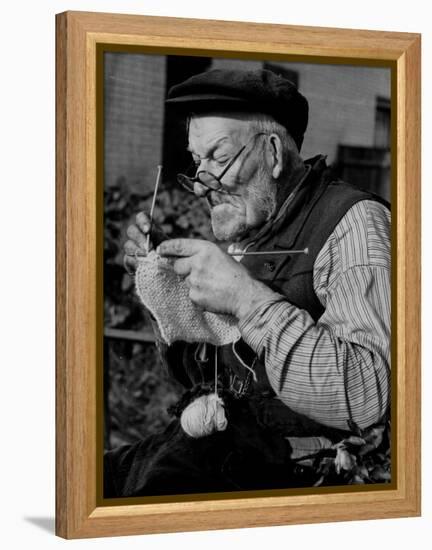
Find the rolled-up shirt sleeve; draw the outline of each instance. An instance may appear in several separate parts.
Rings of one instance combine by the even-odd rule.
[[[264,360],[269,380],[278,397],[292,409],[326,425],[342,429],[349,429],[348,421],[352,421],[361,428],[365,428],[381,420],[388,408],[390,397],[390,319],[391,315],[390,214],[384,206],[374,201],[361,201],[352,207],[339,223],[316,258],[314,266],[313,281],[315,293],[325,309],[323,314],[316,323],[307,311],[300,309],[289,303],[285,297],[275,293],[274,299],[267,299],[252,311],[247,312],[238,324],[243,338]]]

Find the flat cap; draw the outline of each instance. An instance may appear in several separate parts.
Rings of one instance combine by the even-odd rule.
[[[197,74],[170,88],[166,102],[184,113],[201,112],[223,109],[229,111],[243,111],[269,114],[278,122],[286,128],[300,150],[308,120],[308,102],[291,81],[269,70],[264,69],[254,70],[232,70],[214,69],[206,72]]]

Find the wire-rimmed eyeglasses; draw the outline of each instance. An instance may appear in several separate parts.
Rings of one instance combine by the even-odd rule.
[[[207,188],[204,194],[204,196],[213,191],[234,196],[239,196],[239,194],[230,191],[224,188],[221,180],[246,148],[251,141],[251,140],[260,135],[267,135],[266,132],[260,132],[252,135],[246,144],[244,144],[236,154],[232,158],[227,165],[219,175],[216,175],[206,170],[202,170],[197,172],[194,177],[191,177],[181,173],[177,174],[177,182],[189,192],[194,193],[194,185],[196,181]]]

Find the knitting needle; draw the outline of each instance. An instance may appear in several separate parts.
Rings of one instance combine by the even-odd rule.
[[[282,250],[262,251],[240,252],[228,252],[228,255],[235,257],[236,256],[250,256],[273,255],[282,255],[287,254],[285,255],[296,254],[308,254],[310,249],[306,248],[304,249],[288,249]]]
[[[241,256],[251,256],[274,255],[278,255],[305,254],[305,255],[309,254],[309,247],[304,249],[288,249],[282,250],[262,251],[240,252],[227,252],[228,255],[232,257]],[[136,254],[139,256],[143,256],[146,254]]]
[[[216,345],[215,348],[215,361],[214,365],[215,379],[215,388],[214,393],[217,397],[218,395],[218,389],[217,385],[218,379],[218,355],[217,357],[218,349]]]
[[[148,233],[147,236],[146,244],[147,254],[149,253],[150,245],[150,238],[153,219],[154,210],[155,206],[158,189],[159,186],[162,169],[162,165],[158,165],[158,169],[155,187],[153,195],[152,203],[150,213],[150,228]]]

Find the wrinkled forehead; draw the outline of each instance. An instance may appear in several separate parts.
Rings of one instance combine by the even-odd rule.
[[[251,131],[251,115],[244,113],[235,113],[218,111],[220,112],[199,113],[191,115],[188,121],[188,140],[189,148],[195,149],[201,147],[205,147],[215,140],[225,137],[229,141],[235,143],[243,140]]]

